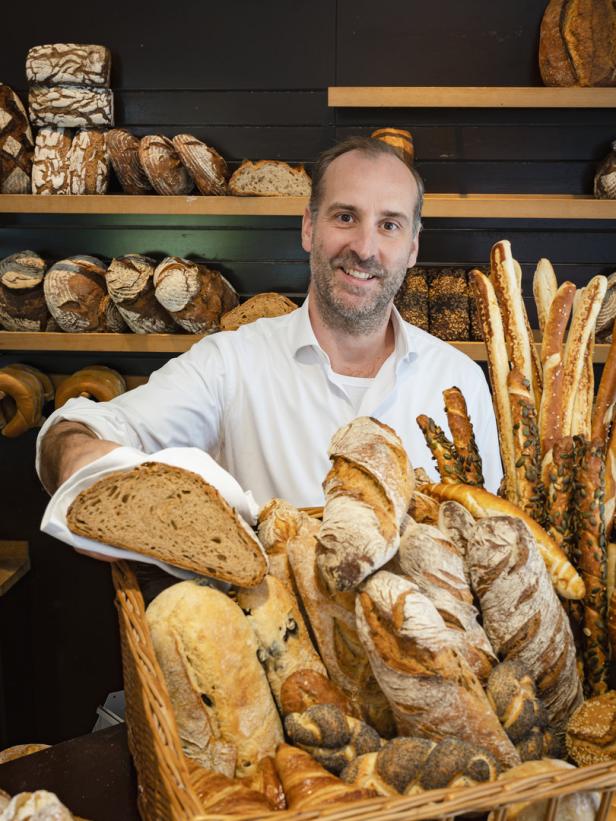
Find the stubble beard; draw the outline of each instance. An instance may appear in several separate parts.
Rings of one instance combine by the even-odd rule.
[[[311,279],[314,294],[320,314],[325,324],[333,330],[340,330],[351,335],[364,335],[377,331],[387,319],[392,301],[403,281],[406,273],[406,265],[395,271],[387,271],[372,260],[361,260],[353,251],[330,260],[324,255],[318,243],[315,243],[310,257]],[[335,273],[338,266],[347,269],[357,267],[372,274],[378,278],[379,287],[375,294],[360,305],[349,304],[343,297],[335,293]],[[357,285],[357,294],[363,293],[363,286]],[[352,286],[346,286],[348,292],[352,292]]]

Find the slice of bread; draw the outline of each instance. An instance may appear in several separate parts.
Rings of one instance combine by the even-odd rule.
[[[242,325],[250,323],[260,318],[270,318],[283,315],[297,309],[297,305],[291,300],[281,294],[274,292],[267,292],[255,295],[223,315],[220,321],[220,330],[235,330]]]
[[[134,551],[198,573],[245,587],[253,587],[261,582],[267,571],[267,558],[257,538],[248,526],[215,488],[194,472],[156,462],[145,462],[132,469],[109,474],[79,494],[66,512],[69,530],[79,535],[117,547]]]
[[[309,196],[311,191],[311,183],[310,178],[302,165],[295,168],[284,162],[263,160],[255,162],[245,160],[231,176],[228,185],[229,194],[239,196]]]

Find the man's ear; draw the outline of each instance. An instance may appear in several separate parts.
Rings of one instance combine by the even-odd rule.
[[[407,264],[407,268],[410,268],[414,266],[417,259],[419,246],[419,232],[418,230],[412,242],[412,243]]]
[[[312,217],[309,207],[306,207],[303,217],[302,222],[301,239],[302,237],[302,247],[305,252],[310,253],[312,249],[312,232],[313,228]]]

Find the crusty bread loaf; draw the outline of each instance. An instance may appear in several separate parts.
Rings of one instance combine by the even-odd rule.
[[[170,139],[161,135],[149,135],[142,138],[139,145],[139,161],[151,185],[158,194],[165,195],[181,195],[190,193],[194,186],[193,181],[180,159]]]
[[[47,265],[42,257],[31,251],[23,251],[6,257],[0,261],[0,326],[9,331],[42,331],[46,330],[50,315],[47,306],[44,293],[43,280]]]
[[[128,254],[112,259],[106,274],[106,282],[109,293],[117,308],[131,330],[136,333],[173,333],[178,331],[178,325],[155,297],[154,274],[157,264],[155,260],[140,254]]]
[[[274,498],[263,507],[259,513],[258,520],[258,537],[268,556],[269,564],[269,574],[279,579],[291,590],[293,585],[287,552],[288,542],[297,535],[301,521],[306,521],[305,514],[300,513],[297,508],[284,500]],[[318,527],[315,521],[313,527]]]
[[[191,135],[181,134],[172,138],[173,144],[182,162],[189,172],[200,193],[204,195],[224,195],[226,191],[227,166],[225,161],[217,151]]]
[[[252,630],[239,607],[225,594],[195,580],[176,584],[160,593],[147,608],[146,617],[156,655],[166,681],[184,751],[204,767],[229,775],[250,776],[255,772],[260,758],[272,754],[282,739],[282,729],[264,672],[257,658],[258,643]]]
[[[443,620],[434,606],[409,580],[381,570],[369,578],[355,601],[358,634],[368,653],[373,670],[392,707],[399,735],[422,736],[432,740],[439,740],[451,736],[475,743],[487,749],[503,767],[519,763],[519,758],[488,702],[480,683],[461,654],[451,642]]]
[[[64,128],[48,126],[40,129],[37,134],[34,147],[32,171],[32,193],[44,195],[69,194],[69,171],[72,134]]]
[[[261,584],[252,589],[239,589],[237,595],[237,600],[255,633],[259,648],[258,652],[259,658],[265,669],[269,684],[279,709],[281,709],[281,688],[286,679],[297,671],[311,669],[326,676],[326,669],[312,645],[307,629],[292,592],[278,578],[267,575]]]
[[[84,129],[77,132],[72,140],[69,164],[69,193],[73,195],[81,195],[85,194],[96,195],[105,194],[108,186],[109,170],[109,157],[106,145],[106,136],[104,132],[92,129]]]
[[[409,131],[402,129],[387,127],[377,129],[370,134],[370,137],[378,139],[390,145],[397,150],[404,162],[411,166],[414,159],[414,148],[412,135]]]
[[[465,578],[470,582],[470,576],[466,562],[466,557],[468,546],[468,542],[475,524],[474,518],[464,506],[452,500],[442,502],[439,506],[436,524],[441,533],[454,544],[458,552],[464,561],[463,568]]]
[[[123,191],[128,194],[146,194],[152,192],[152,187],[141,165],[139,157],[139,150],[140,140],[129,132],[123,129],[111,129],[106,136],[107,146],[111,163]]]
[[[242,325],[250,323],[260,318],[274,317],[283,315],[291,312],[297,308],[296,303],[281,294],[273,292],[267,292],[254,295],[241,304],[223,314],[220,321],[220,330],[235,330]]]
[[[311,181],[303,166],[293,167],[284,162],[263,160],[255,162],[245,160],[232,175],[228,183],[228,190],[231,195],[240,196],[309,196],[311,189]]]
[[[325,504],[322,525],[318,535],[317,561],[321,572],[331,590],[348,590],[356,588],[361,581],[392,558],[398,548],[400,526],[409,504],[414,487],[414,475],[402,443],[396,433],[389,427],[370,417],[358,417],[337,431],[330,442],[329,453],[333,466],[324,481]]]
[[[26,112],[19,98],[9,86],[0,83],[0,121],[2,125],[0,135],[0,193],[7,194],[15,194],[30,193],[33,150],[33,138]]]
[[[114,126],[114,106],[113,93],[109,88],[63,84],[58,84],[52,86],[32,85],[29,90],[29,114],[32,125],[40,126],[51,125],[70,128],[94,126],[99,127]]]
[[[429,271],[428,279],[429,301],[429,330],[431,334],[448,341],[459,340],[468,340],[470,336],[469,290],[466,270],[462,268],[442,268]]]
[[[561,34],[576,75],[578,85],[585,87],[594,86],[616,86],[616,9],[610,0],[568,0],[562,8],[560,27]]]
[[[468,545],[468,559],[473,587],[480,600],[484,628],[496,653],[505,660],[518,660],[524,664],[536,685],[547,712],[550,725],[557,734],[562,734],[569,718],[583,698],[577,671],[575,650],[569,622],[550,581],[547,571],[528,528],[518,516],[492,516],[477,522]]]
[[[125,392],[127,388],[125,379],[118,371],[103,365],[92,365],[75,372],[62,381],[56,390],[55,399],[55,408],[59,408],[72,398],[81,396],[98,401],[109,401]]]
[[[302,713],[310,707],[317,705],[333,705],[339,708],[344,715],[358,717],[357,709],[339,687],[325,675],[313,669],[301,669],[291,674],[283,681],[280,693],[280,709],[283,717],[291,713]]]
[[[99,541],[147,555],[196,572],[246,587],[255,586],[261,582],[267,570],[267,559],[261,545],[247,525],[216,489],[195,473],[161,463],[146,462],[130,470],[115,472],[101,479],[78,495],[67,512],[67,524],[74,533]],[[117,515],[120,506],[124,515]]]
[[[549,0],[542,19],[540,30],[539,53],[539,67],[543,83],[547,86],[572,86],[577,85],[577,76],[570,56],[564,42],[561,32],[561,20],[564,8],[570,0]]]
[[[181,328],[190,333],[211,333],[219,329],[220,316],[238,304],[238,297],[234,288],[218,271],[210,268],[206,265],[177,257],[166,257],[156,267],[153,277],[156,298]]]
[[[111,54],[106,46],[92,44],[56,43],[36,46],[29,49],[26,58],[26,76],[28,83],[54,85],[61,83],[91,86],[110,86]]]
[[[411,496],[408,510],[408,514],[410,518],[419,523],[437,524],[439,505],[437,501],[416,489]]]
[[[425,524],[411,524],[405,530],[401,538],[398,557],[402,571],[433,604],[444,621],[452,644],[456,646],[482,684],[486,682],[497,660],[489,641],[478,621],[479,614],[473,603],[473,595],[466,577],[464,559],[455,546],[435,527]],[[401,614],[394,612],[392,616],[394,626],[398,626],[397,621]]]
[[[40,789],[33,792],[20,792],[11,799],[2,815],[3,821],[76,821],[75,817],[61,801],[55,793]]]
[[[564,553],[549,536],[544,529],[517,507],[506,500],[492,494],[481,488],[465,485],[439,485],[425,485],[425,492],[442,501],[451,500],[459,502],[477,519],[487,517],[503,515],[515,517],[523,521],[532,534],[558,593],[565,598],[580,599],[585,595],[584,583]]]

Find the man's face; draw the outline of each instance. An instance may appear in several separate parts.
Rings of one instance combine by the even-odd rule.
[[[412,221],[418,188],[411,173],[399,159],[390,155],[368,156],[353,150],[335,159],[324,174],[322,199],[315,220],[306,210],[302,228],[302,246],[310,253],[311,287],[319,313],[328,326],[351,333],[360,334],[376,330],[387,318],[393,298],[404,278],[407,268],[415,264],[418,248],[418,237],[414,236]]]

